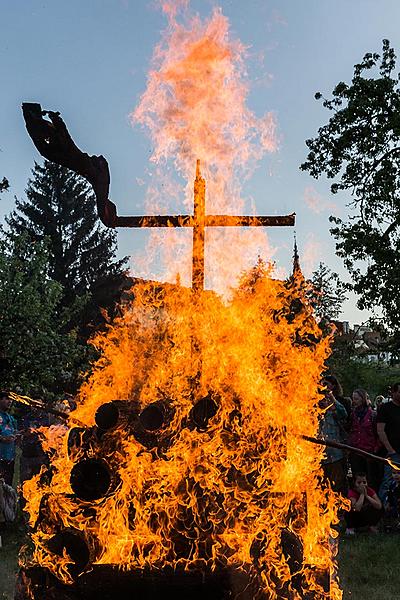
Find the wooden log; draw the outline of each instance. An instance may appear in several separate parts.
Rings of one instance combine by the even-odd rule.
[[[199,430],[203,431],[207,429],[209,422],[217,413],[219,408],[217,402],[210,396],[212,395],[207,395],[197,401],[191,410],[189,417],[192,425]]]
[[[158,448],[160,451],[166,449],[169,445],[173,434],[168,427],[174,415],[174,409],[171,402],[167,400],[157,400],[144,408],[139,415],[137,420],[131,425],[131,430],[136,440],[140,442],[145,447],[149,449]]]
[[[47,549],[50,553],[61,557],[67,554],[72,561],[68,569],[72,577],[76,577],[84,571],[94,557],[91,554],[88,542],[84,533],[74,529],[70,528],[68,529],[64,529],[56,533],[46,544]]]
[[[238,600],[267,600],[267,596],[261,591],[260,580],[253,574],[237,568],[222,568],[186,571],[181,567],[156,570],[147,569],[124,571],[110,565],[93,565],[91,571],[81,575],[72,586],[63,585],[45,569],[37,566],[20,570],[17,580],[17,592],[14,600],[100,600],[180,600],[227,600],[231,598]]]
[[[148,405],[148,406],[143,409],[139,416],[139,420],[141,425],[145,431],[152,432],[157,431],[164,427],[167,422],[168,418],[168,411],[165,403],[161,401],[157,401]]]
[[[139,413],[139,403],[135,401],[125,400],[114,400],[100,406],[95,413],[95,422],[99,429],[103,431],[107,431],[121,427],[127,427],[129,428],[138,417]]]
[[[76,497],[83,501],[90,502],[100,499],[111,493],[115,490],[119,483],[117,474],[113,473],[107,462],[103,459],[99,458],[86,458],[76,463],[71,470],[70,479],[71,487]]]

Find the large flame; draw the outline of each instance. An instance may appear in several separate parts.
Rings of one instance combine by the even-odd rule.
[[[329,340],[323,338],[304,296],[304,280],[298,268],[288,282],[278,281],[261,261],[241,279],[228,301],[213,291],[198,293],[178,285],[143,282],[134,287],[132,300],[106,332],[93,340],[102,354],[88,382],[82,385],[74,418],[86,426],[51,430],[45,442],[52,452],[51,468],[24,484],[34,547],[33,561],[45,567],[66,583],[95,564],[112,564],[127,569],[164,569],[168,567],[207,571],[224,568],[246,573],[253,585],[250,598],[342,598],[335,578],[328,593],[326,583],[334,569],[330,543],[339,502],[329,487],[321,485],[320,462],[323,450],[302,439],[302,435],[316,436],[321,415],[319,382],[329,350]],[[155,146],[154,159],[158,163],[175,155],[175,166],[186,181],[192,180],[195,159],[201,158],[208,185],[207,212],[233,213],[243,209],[238,181],[249,171],[249,162],[275,147],[272,116],[260,121],[245,106],[247,88],[243,80],[243,45],[230,39],[227,20],[217,9],[205,24],[195,17],[185,26],[177,22],[177,3],[163,2],[170,24],[156,53],[156,65],[134,117],[149,126]],[[235,244],[221,231],[205,240],[216,290],[224,289],[245,266],[252,252],[266,246],[257,227],[244,236],[235,232]]]
[[[34,560],[67,581],[71,579],[71,558],[66,554],[59,556],[49,551],[49,542],[59,530],[80,531],[85,537],[94,563],[116,564],[128,568],[162,568],[167,565],[211,569],[222,565],[252,571],[260,577],[260,589],[270,594],[268,598],[280,598],[285,586],[315,591],[315,598],[329,597],[321,589],[321,572],[329,572],[333,564],[328,539],[337,514],[334,493],[320,486],[320,449],[303,440],[299,434],[314,435],[318,428],[318,385],[328,349],[304,299],[299,301],[299,274],[288,286],[258,269],[256,276],[244,280],[228,305],[211,291],[194,300],[191,291],[177,286],[161,287],[149,283],[136,286],[134,302],[106,333],[94,341],[103,354],[90,380],[81,389],[79,406],[72,415],[91,428],[98,408],[116,398],[130,400],[131,418],[100,435],[93,427],[88,438],[79,440],[74,451],[68,450],[66,435],[62,448],[56,443],[50,482],[42,473],[24,486],[35,543]],[[112,478],[104,495],[91,502],[79,498],[79,489],[71,487],[71,471],[82,461],[95,458],[105,460]],[[158,428],[141,428],[139,415],[149,406],[161,406],[166,416]],[[291,535],[304,555],[295,574],[284,551],[284,535]],[[334,581],[330,598],[342,597]]]
[[[230,35],[228,19],[216,8],[210,19],[203,22],[199,17],[187,15],[181,24],[177,16],[179,5],[187,3],[163,2],[163,8],[169,20],[161,42],[156,48],[146,90],[132,116],[133,122],[142,124],[150,133],[153,150],[152,159],[156,174],[149,189],[147,210],[164,212],[178,209],[176,204],[171,204],[172,197],[176,199],[178,182],[171,183],[166,166],[171,165],[187,185],[183,197],[187,210],[192,211],[192,183],[196,160],[200,159],[203,173],[207,181],[207,210],[209,214],[243,214],[245,203],[241,196],[243,181],[249,177],[265,152],[274,152],[277,147],[276,123],[273,114],[269,112],[259,119],[247,106],[248,86],[244,64],[245,46]],[[272,253],[264,230],[214,230],[206,232],[207,286],[223,293],[235,282],[242,269],[254,264],[258,254],[270,257]],[[158,249],[162,247],[166,278],[172,281],[179,271],[183,283],[188,283],[190,278],[190,238],[177,231],[159,232],[152,232],[151,246],[155,257],[159,258]],[[150,263],[148,246],[146,270]],[[227,244],[230,248],[229,257],[225,251]]]

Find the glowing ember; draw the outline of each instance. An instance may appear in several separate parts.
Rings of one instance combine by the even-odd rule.
[[[72,416],[79,426],[50,432],[45,443],[53,450],[51,469],[23,484],[34,544],[33,562],[47,568],[64,582],[70,582],[93,565],[118,565],[121,569],[157,571],[168,568],[210,572],[223,568],[245,573],[251,583],[251,598],[342,598],[336,580],[327,592],[326,581],[334,567],[329,542],[339,503],[333,492],[320,486],[322,448],[303,440],[300,435],[316,436],[320,411],[319,381],[329,350],[329,339],[323,339],[304,296],[304,280],[298,268],[288,283],[273,279],[271,270],[259,262],[232,292],[228,302],[212,291],[193,293],[191,289],[167,284],[141,283],[134,287],[134,300],[104,334],[93,340],[102,353],[90,379],[80,390],[77,409]],[[155,52],[159,67],[152,74],[135,117],[150,126],[156,145],[154,160],[175,155],[178,171],[189,180],[196,157],[203,160],[210,190],[210,212],[238,212],[241,206],[237,175],[246,171],[245,161],[261,152],[252,140],[259,123],[245,107],[246,88],[241,80],[243,47],[229,40],[227,20],[217,10],[206,25],[194,18],[188,29],[178,24],[175,4],[164,2],[170,25],[164,42]],[[208,247],[215,260],[212,270],[224,260],[217,287],[224,290],[234,274],[242,271],[252,251],[261,244],[257,227],[231,245],[221,231]],[[260,131],[264,147],[271,150],[275,144],[265,130]],[[264,123],[271,127],[270,116]]]

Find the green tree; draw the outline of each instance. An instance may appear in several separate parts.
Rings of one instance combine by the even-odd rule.
[[[97,216],[95,198],[87,181],[69,170],[54,163],[45,161],[43,166],[36,163],[26,189],[26,200],[17,200],[15,209],[7,219],[10,234],[25,235],[34,242],[46,241],[48,245],[49,276],[62,286],[62,299],[65,306],[70,307],[74,306],[77,299],[85,299],[84,309],[79,316],[81,328],[87,338],[90,331],[86,328],[89,323],[100,320],[101,309],[109,309],[115,303],[118,278],[122,277],[125,259],[116,261],[116,241],[115,232],[102,226]]]
[[[327,324],[332,321],[338,319],[341,312],[343,303],[347,299],[346,294],[346,284],[341,281],[337,273],[332,271],[329,267],[320,261],[318,268],[313,272],[309,281],[310,287],[307,296],[313,307],[315,315],[320,322]]]
[[[15,236],[0,240],[0,334],[2,349],[7,360],[6,367],[2,369],[2,387],[18,390],[24,393],[49,399],[55,398],[66,391],[74,393],[79,371],[87,359],[88,349],[78,343],[75,331],[65,332],[65,322],[70,319],[69,311],[62,304],[63,290],[60,284],[49,278],[49,249],[44,242],[31,242],[27,235]]]
[[[4,178],[0,181],[0,193],[9,189],[9,182],[6,177],[2,177]]]
[[[330,358],[328,362],[331,372],[337,376],[343,387],[345,396],[350,396],[355,388],[365,388],[373,400],[377,394],[387,396],[389,386],[400,380],[400,371],[399,367],[391,366],[385,363],[373,363],[361,361],[351,357],[345,360],[340,360],[338,356],[334,359]]]
[[[352,287],[358,296],[358,308],[374,310],[380,307],[390,329],[397,328],[400,315],[400,271],[398,267],[400,259],[400,98],[399,75],[395,74],[396,58],[395,53],[388,40],[383,40],[383,55],[367,53],[360,64],[355,64],[353,77],[350,85],[340,81],[333,90],[331,99],[323,98],[321,93],[316,93],[316,99],[323,99],[323,104],[332,114],[327,124],[319,128],[317,137],[306,141],[309,151],[307,159],[299,168],[309,172],[315,179],[323,175],[333,181],[331,188],[332,193],[345,192],[351,196],[351,213],[347,221],[331,216],[331,221],[336,225],[330,230],[336,239],[336,252],[342,259],[352,278]]]

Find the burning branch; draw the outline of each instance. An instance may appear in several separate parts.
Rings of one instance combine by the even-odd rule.
[[[12,400],[24,405],[28,406],[31,408],[39,410],[48,414],[51,414],[60,418],[66,421],[70,421],[80,426],[86,427],[84,423],[73,417],[66,411],[62,411],[49,407],[43,403],[43,401],[30,398],[30,397],[17,394],[13,392],[9,392],[9,396]]]
[[[381,457],[368,452],[349,445],[332,440],[328,439],[323,439],[311,437],[312,436],[300,435],[301,438],[314,444],[322,445],[326,446],[340,449],[356,454],[370,460],[374,460],[388,465],[395,470],[400,471],[400,463],[391,460],[387,458]]]

